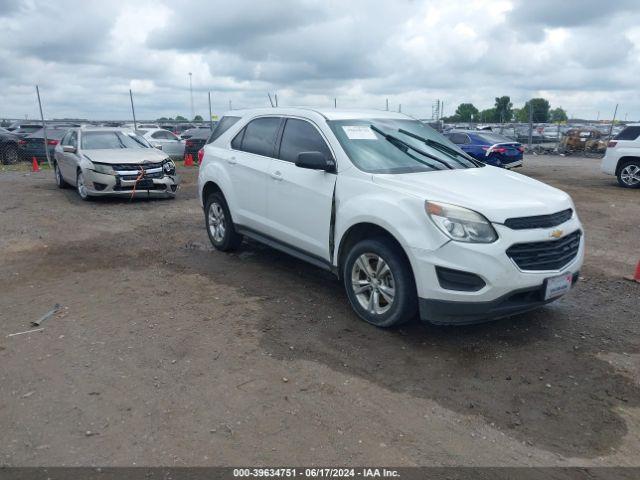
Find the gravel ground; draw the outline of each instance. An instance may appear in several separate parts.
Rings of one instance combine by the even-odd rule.
[[[572,194],[587,234],[587,256],[579,285],[566,297],[538,311],[487,324],[465,327],[438,327],[416,324],[392,331],[378,330],[359,321],[350,309],[338,281],[326,273],[266,247],[247,242],[235,255],[211,250],[196,197],[195,169],[182,169],[184,186],[176,200],[81,202],[73,191],[56,189],[50,170],[34,174],[7,172],[0,174],[0,365],[0,465],[311,465],[640,465],[640,285],[624,280],[640,258],[639,192],[620,189],[612,177],[601,176],[597,159],[532,156],[520,172],[558,186]],[[64,309],[46,323],[42,332],[10,337],[5,335],[25,330],[57,302]]]

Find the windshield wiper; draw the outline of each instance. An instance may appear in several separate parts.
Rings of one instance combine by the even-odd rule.
[[[466,167],[467,165],[460,161],[457,157],[460,156],[470,161],[477,166],[479,162],[471,157],[465,153],[462,153],[440,142],[436,141],[432,139],[424,138],[418,135],[403,129],[398,129],[399,132],[423,142],[427,145],[440,151],[450,156],[457,162]]]
[[[370,125],[370,128],[382,136],[388,141],[395,144],[399,144],[407,148],[409,148],[426,157],[436,161],[440,163],[449,169],[455,169],[450,164],[445,161],[418,148],[404,141],[399,138],[385,132],[378,128],[373,125]],[[421,162],[433,168],[435,167],[426,162]],[[416,158],[412,156],[412,158]]]

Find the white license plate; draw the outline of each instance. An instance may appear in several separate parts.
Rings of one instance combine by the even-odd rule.
[[[546,283],[545,300],[557,297],[562,295],[566,293],[571,289],[572,283],[572,273],[567,273],[562,275],[545,279]]]

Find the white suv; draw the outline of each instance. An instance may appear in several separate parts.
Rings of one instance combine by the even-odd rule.
[[[616,176],[620,185],[627,188],[640,188],[640,124],[629,124],[609,142],[601,167],[603,172],[607,174]]]
[[[379,327],[389,327],[416,317],[439,324],[461,324],[507,316],[543,305],[566,293],[576,281],[584,256],[583,232],[572,201],[567,194],[523,175],[479,163],[425,124],[402,114],[383,111],[359,111],[274,108],[231,112],[221,120],[204,150],[198,185],[209,237],[215,248],[225,251],[238,247],[245,235],[335,273],[343,281],[351,306],[362,319]]]

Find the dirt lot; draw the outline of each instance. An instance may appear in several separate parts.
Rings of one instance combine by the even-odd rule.
[[[183,170],[185,184],[177,200],[81,202],[73,191],[57,190],[50,171],[32,174],[6,172],[0,175],[0,465],[236,465],[240,464],[403,465],[640,465],[640,285],[623,280],[640,258],[640,192],[618,189],[613,178],[600,175],[598,159],[530,157],[521,172],[565,189],[573,196],[587,233],[587,256],[580,283],[567,297],[536,312],[479,326],[437,327],[415,324],[396,331],[378,330],[359,321],[351,311],[339,283],[331,275],[268,248],[249,243],[234,255],[212,252],[203,225],[203,216],[196,199],[195,169]],[[23,331],[57,302],[65,306],[62,313],[45,323],[43,332],[6,338],[7,334]]]

